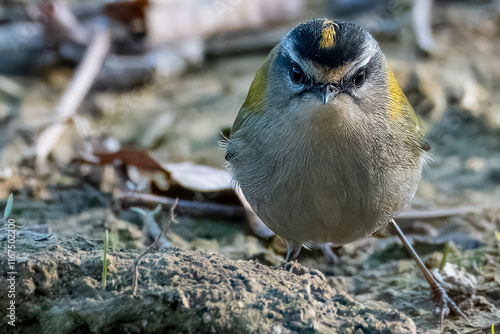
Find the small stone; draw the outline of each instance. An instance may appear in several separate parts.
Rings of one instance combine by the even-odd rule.
[[[486,163],[485,159],[484,158],[476,157],[470,157],[465,163],[465,167],[476,172],[479,172],[484,171]]]

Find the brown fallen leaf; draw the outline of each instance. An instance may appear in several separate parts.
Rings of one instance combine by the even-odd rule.
[[[130,29],[135,32],[146,32],[145,15],[145,11],[149,4],[149,0],[134,0],[132,1],[122,1],[110,3],[106,4],[104,8],[105,15],[115,21],[119,22]]]
[[[160,164],[147,153],[147,152],[139,150],[131,149],[122,149],[116,152],[95,152],[94,155],[99,158],[98,165],[104,165],[113,164],[117,160],[121,161],[122,164],[134,166],[142,170],[147,171],[165,171],[161,164]]]

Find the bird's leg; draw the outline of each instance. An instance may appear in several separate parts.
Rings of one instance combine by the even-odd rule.
[[[442,327],[443,323],[444,317],[450,313],[450,309],[454,313],[459,315],[469,322],[467,318],[456,304],[449,298],[444,289],[426,267],[410,243],[394,220],[390,220],[390,225],[394,228],[402,242],[409,252],[423,273],[431,289],[431,299],[435,306],[434,313],[440,316],[440,324]]]
[[[330,265],[334,265],[335,263],[339,263],[339,261],[338,257],[332,250],[332,244],[330,243],[323,243],[319,245],[319,246],[323,253],[325,257],[326,261],[326,263]]]
[[[284,261],[289,262],[295,260],[298,256],[302,247],[302,244],[294,240],[286,240],[287,246],[287,253],[286,260]]]

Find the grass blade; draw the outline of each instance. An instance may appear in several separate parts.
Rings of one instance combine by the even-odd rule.
[[[105,290],[107,282],[106,283],[107,275],[107,271],[108,263],[107,256],[108,246],[109,234],[107,229],[105,232],[104,244],[103,253],[103,261],[102,280],[102,289]]]

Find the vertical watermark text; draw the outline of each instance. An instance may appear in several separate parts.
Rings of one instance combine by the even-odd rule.
[[[7,309],[8,325],[15,326],[16,318],[16,285],[17,273],[16,264],[17,254],[16,250],[17,232],[17,228],[15,219],[7,219],[7,245],[6,249],[7,261],[7,281],[8,287],[6,296],[9,301]]]

